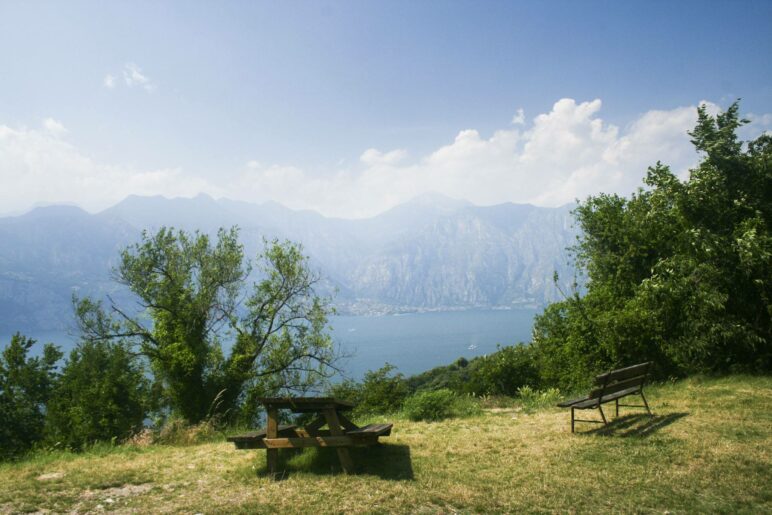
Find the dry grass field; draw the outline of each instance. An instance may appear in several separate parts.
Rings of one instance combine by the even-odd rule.
[[[393,417],[394,431],[381,446],[352,453],[360,473],[349,476],[340,473],[334,453],[315,450],[284,454],[281,459],[286,471],[281,481],[266,479],[264,451],[237,451],[224,440],[186,446],[166,445],[99,447],[81,455],[51,452],[35,454],[23,462],[0,465],[0,513],[45,512],[328,513],[396,513],[553,512],[690,513],[695,512],[772,513],[772,378],[736,376],[717,379],[699,378],[649,387],[647,396],[656,416],[652,420],[629,408],[607,428],[579,423],[580,434],[570,434],[568,411],[550,407],[531,412],[514,407],[489,410],[478,416],[435,423],[412,422]]]

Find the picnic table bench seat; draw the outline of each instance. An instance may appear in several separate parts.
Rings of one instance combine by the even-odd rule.
[[[260,429],[239,435],[232,436],[227,438],[227,442],[234,442],[236,449],[249,449],[262,448],[266,447],[262,443],[267,434],[267,428]],[[278,436],[288,436],[294,433],[294,430],[298,427],[295,425],[282,425],[278,427]]]
[[[392,423],[386,423],[384,424],[370,424],[354,430],[346,431],[346,434],[350,436],[362,435],[375,436],[390,436],[393,425]]]
[[[647,379],[651,361],[635,365],[615,370],[596,376],[594,389],[586,396],[559,402],[558,407],[571,408],[571,431],[575,433],[575,422],[582,422],[601,423],[601,421],[593,420],[580,420],[575,418],[575,410],[598,409],[604,425],[608,422],[601,405],[613,401],[616,407],[616,416],[619,416],[619,406],[645,408],[651,417],[652,414],[643,392],[643,387]],[[644,405],[631,405],[619,404],[619,399],[627,396],[636,394],[641,396]]]
[[[267,417],[267,425],[265,429],[230,437],[226,440],[234,443],[237,449],[267,449],[267,467],[270,476],[276,477],[278,462],[278,449],[285,449],[315,447],[335,447],[343,470],[347,473],[353,472],[354,466],[348,451],[349,448],[376,445],[380,436],[390,436],[393,424],[389,423],[371,424],[361,427],[352,422],[344,413],[351,410],[355,405],[343,400],[327,397],[274,397],[258,399],[266,407]],[[303,423],[302,427],[278,424],[280,409],[289,410],[295,413],[316,414],[309,422]]]

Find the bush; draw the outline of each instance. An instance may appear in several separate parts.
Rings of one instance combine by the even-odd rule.
[[[78,450],[97,441],[123,440],[142,428],[143,422],[146,417],[149,397],[149,384],[138,361],[123,344],[104,342],[82,342],[71,354],[63,369],[61,379],[48,404],[47,435],[51,443]]]
[[[222,426],[218,417],[214,416],[195,424],[191,424],[181,417],[172,417],[168,419],[160,429],[153,434],[152,442],[161,444],[183,446],[216,440],[222,436]]]
[[[45,421],[45,405],[56,382],[55,366],[63,354],[52,344],[46,344],[41,357],[30,358],[26,355],[36,341],[16,333],[0,356],[0,459],[8,459],[23,453],[29,449],[42,438]]]
[[[495,353],[475,359],[471,362],[468,382],[463,383],[463,392],[477,395],[501,395],[514,396],[518,388],[526,385],[537,386],[539,382],[539,377],[533,350],[527,345],[519,345],[500,347]]]
[[[470,371],[474,368],[474,364],[482,358],[476,358],[470,362],[465,358],[461,357],[451,364],[446,366],[440,366],[407,378],[406,380],[408,387],[411,392],[415,392],[421,390],[435,390],[443,388],[447,388],[457,392],[463,392],[472,393],[476,390],[468,388],[470,380]]]
[[[561,400],[561,392],[556,388],[551,388],[544,390],[538,390],[528,386],[523,386],[517,390],[517,394],[525,410],[530,411],[546,407],[553,406]]]
[[[395,369],[393,365],[386,363],[383,367],[375,371],[367,371],[361,384],[354,381],[348,380],[333,386],[329,389],[329,394],[335,397],[353,402],[357,405],[354,413],[361,415],[391,413],[400,410],[405,399],[409,392],[407,384],[402,374],[394,373]]]
[[[441,389],[432,391],[422,391],[406,399],[403,408],[403,412],[410,420],[417,421],[421,420],[430,421],[437,421],[447,418],[472,415],[479,412],[479,407],[476,401],[468,396],[460,396],[448,389]]]

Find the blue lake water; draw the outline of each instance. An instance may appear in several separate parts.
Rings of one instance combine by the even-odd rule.
[[[461,357],[470,358],[495,352],[497,344],[506,345],[529,341],[536,309],[515,309],[510,310],[480,310],[418,313],[380,316],[342,316],[332,319],[334,337],[344,352],[353,353],[352,357],[348,359],[344,368],[351,377],[359,379],[366,371],[381,368],[387,361],[405,375],[417,374],[437,366],[449,364]]]
[[[376,316],[337,316],[330,319],[334,339],[344,353],[351,355],[342,364],[347,376],[359,380],[366,371],[380,368],[387,362],[397,367],[399,371],[406,375],[416,374],[437,366],[449,364],[461,357],[470,358],[495,352],[497,344],[508,345],[530,341],[533,319],[539,310],[523,308],[508,310],[480,310],[416,313]],[[63,331],[59,332],[37,332],[23,333],[43,343],[51,341],[67,352],[77,339]],[[4,348],[10,340],[10,335],[4,334],[0,336],[0,348]],[[32,351],[39,351],[42,345]]]

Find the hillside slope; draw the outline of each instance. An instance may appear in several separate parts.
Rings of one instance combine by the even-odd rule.
[[[606,431],[593,431],[594,426],[584,423],[579,434],[570,434],[568,412],[553,407],[529,414],[517,407],[487,412],[479,417],[421,424],[394,418],[394,431],[383,446],[352,454],[361,472],[352,476],[340,475],[333,453],[309,451],[281,458],[288,472],[282,482],[265,478],[265,451],[238,451],[223,441],[183,447],[163,446],[136,447],[124,446],[78,456],[64,453],[40,454],[24,463],[0,465],[0,512],[39,511],[193,512],[286,513],[334,513],[579,512],[770,513],[772,506],[772,378],[735,376],[719,379],[695,379],[649,388],[647,397],[656,415],[652,420],[629,408]]]
[[[570,206],[547,208],[510,204],[482,207],[435,195],[424,195],[372,218],[355,220],[327,218],[315,212],[292,210],[275,203],[253,204],[199,195],[193,198],[131,197],[100,213],[91,215],[75,207],[58,206],[39,208],[19,217],[0,218],[0,333],[19,331],[61,330],[73,325],[71,293],[102,296],[127,294],[109,278],[122,248],[138,240],[142,230],[156,231],[161,225],[214,234],[218,228],[238,225],[247,257],[254,258],[263,250],[263,238],[289,239],[303,244],[313,266],[323,276],[322,293],[334,293],[339,313],[367,314],[420,309],[440,309],[543,304],[559,298],[552,281],[553,271],[558,271],[566,291],[573,279],[565,249],[574,242],[575,232],[571,224]]]

